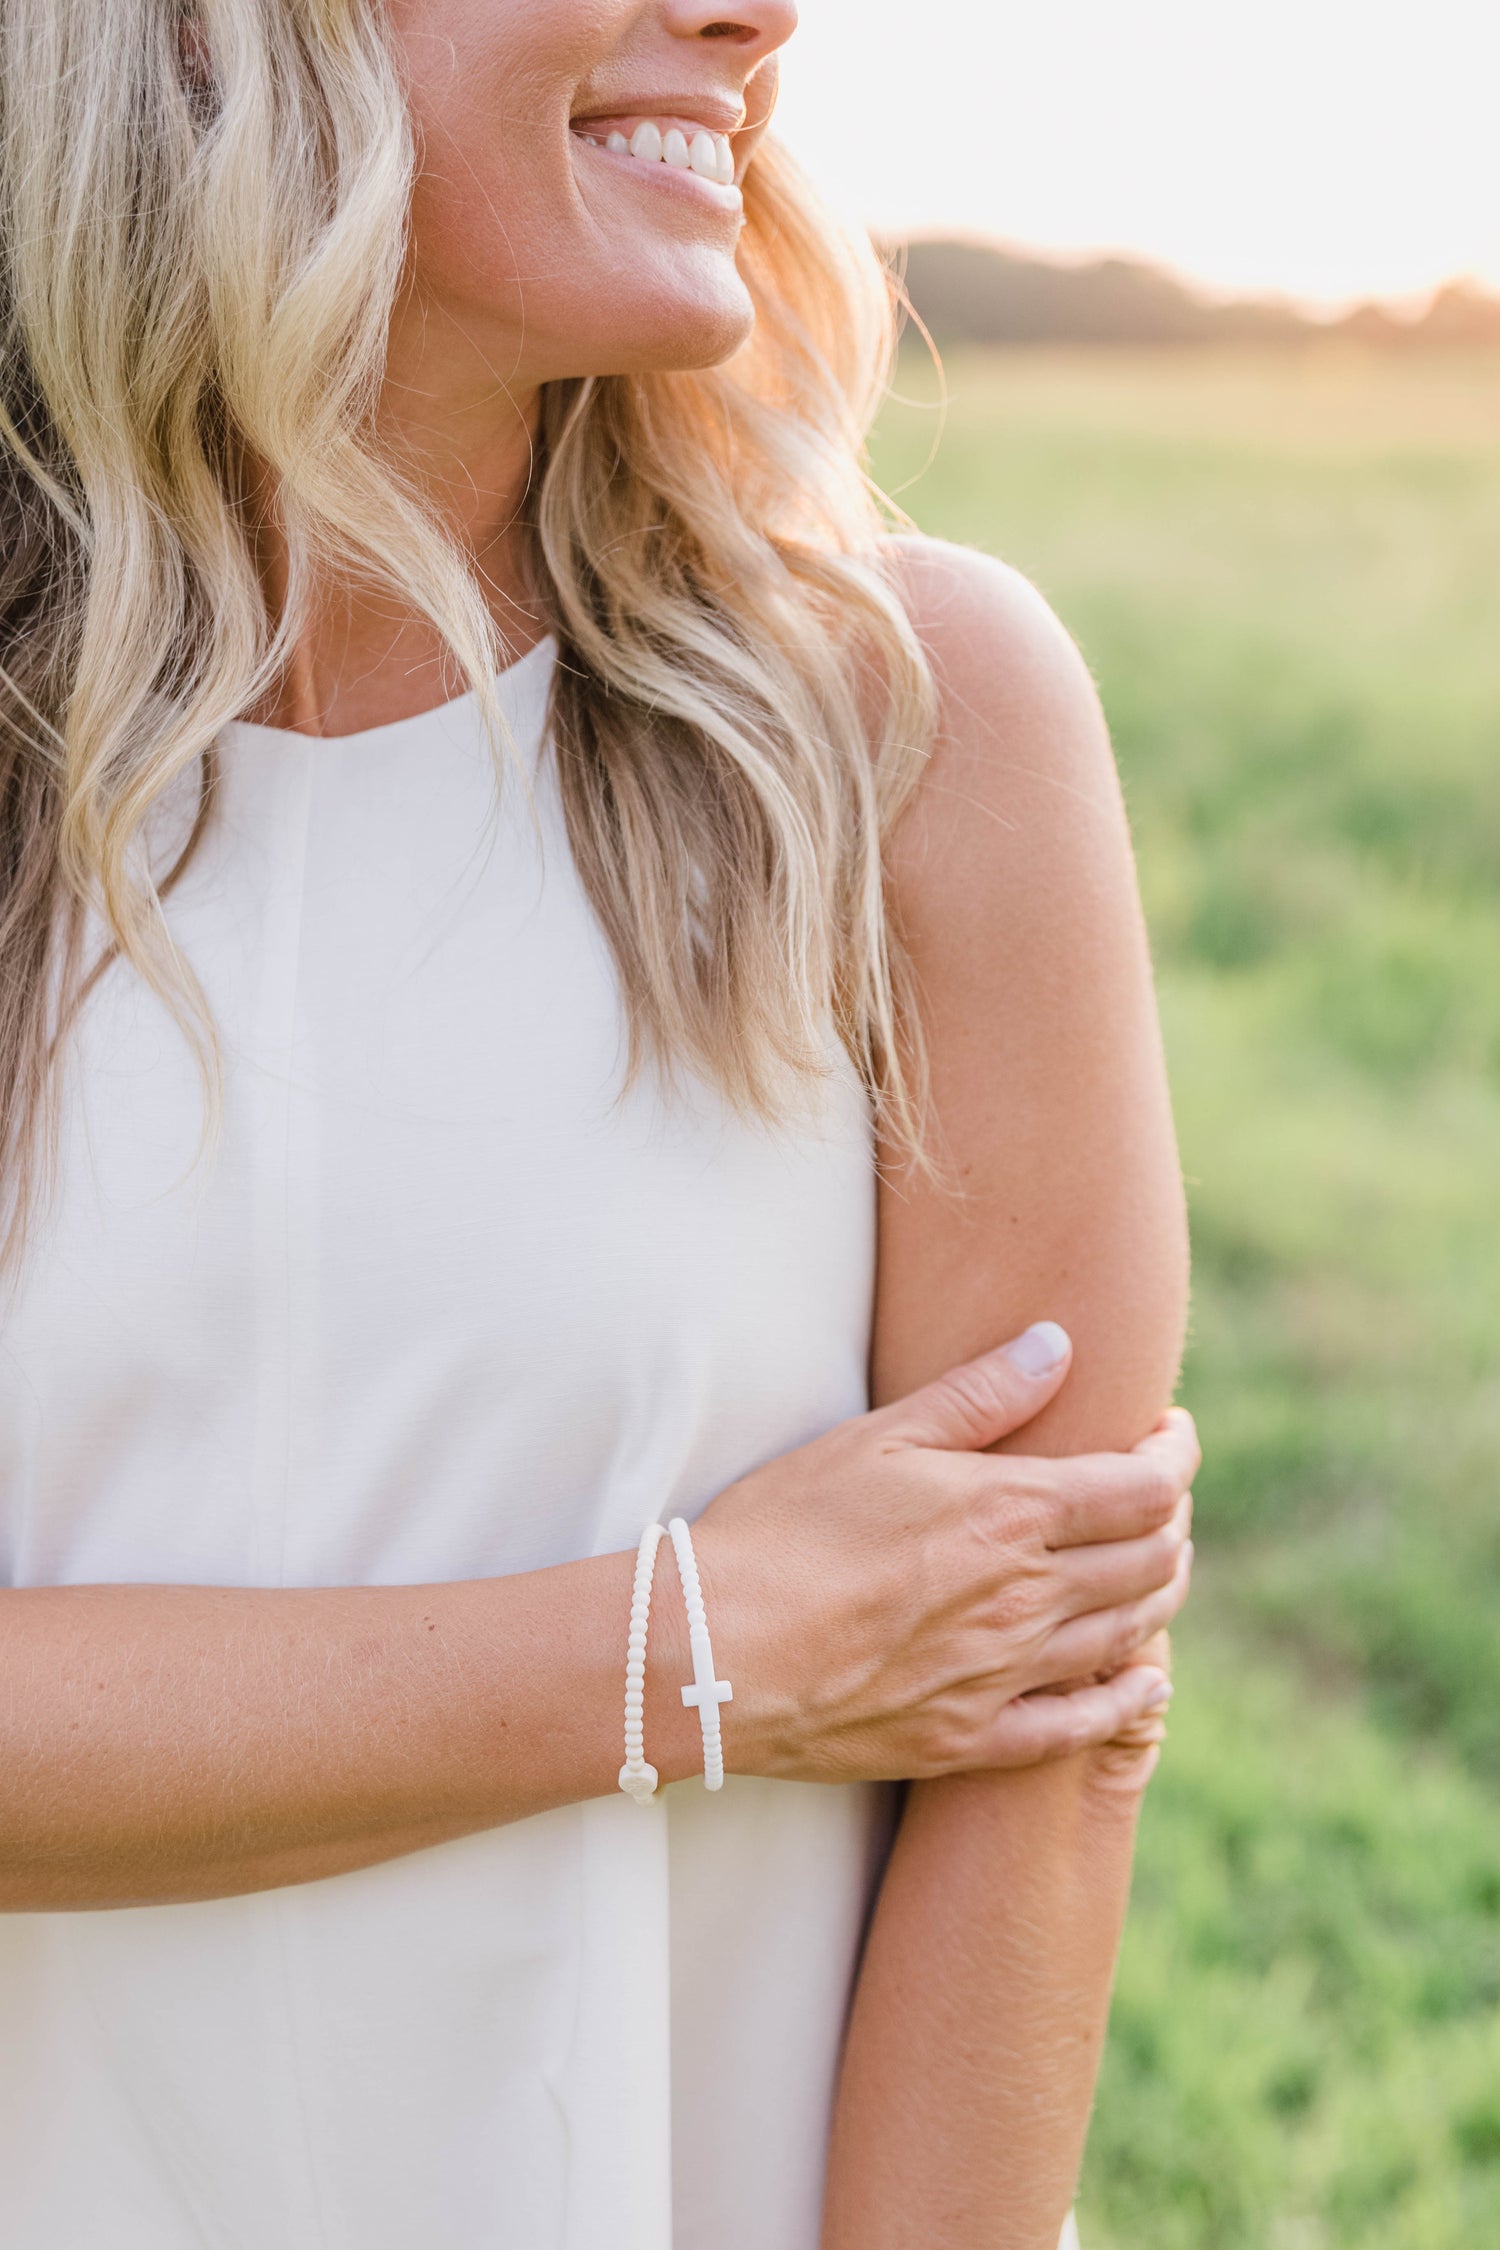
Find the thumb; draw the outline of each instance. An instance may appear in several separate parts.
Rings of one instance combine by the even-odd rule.
[[[1073,1348],[1067,1333],[1054,1322],[1045,1321],[1032,1326],[1006,1344],[956,1368],[881,1412],[887,1435],[907,1444],[954,1450],[980,1450],[1026,1424],[1054,1397],[1069,1370]]]

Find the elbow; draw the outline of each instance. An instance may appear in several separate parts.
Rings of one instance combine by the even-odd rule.
[[[1081,1754],[1082,1777],[1088,1798],[1105,1816],[1133,1819],[1139,1812],[1160,1759],[1162,1740],[1144,1741],[1129,1738],[1097,1746]]]

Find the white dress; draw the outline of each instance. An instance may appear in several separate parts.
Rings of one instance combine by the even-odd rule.
[[[168,914],[204,985],[223,1043],[227,1095],[217,1156],[197,1163],[202,1101],[191,1051],[158,1003],[118,967],[95,988],[68,1066],[58,1196],[0,1322],[0,1583],[172,1582],[254,1586],[420,1583],[521,1571],[631,1546],[649,1516],[697,1512],[734,1477],[865,1407],[875,1201],[868,1105],[841,1058],[821,1118],[774,1133],[736,1119],[708,1091],[665,1103],[648,1082],[617,1104],[623,1017],[609,956],[575,877],[544,742],[551,642],[502,675],[501,698],[536,794],[495,784],[473,701],[333,741],[243,725],[224,735],[222,786],[208,835]],[[0,1918],[0,2244],[27,2250],[815,2250],[831,2091],[852,1970],[889,1819],[884,1791],[731,1780],[717,1800],[684,1782],[650,1813],[615,1795],[314,1884],[190,1906]]]

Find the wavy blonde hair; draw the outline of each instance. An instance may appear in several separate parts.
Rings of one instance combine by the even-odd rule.
[[[428,618],[495,726],[494,674],[505,652],[472,565],[376,441],[375,419],[416,160],[404,92],[372,0],[7,0],[0,16],[0,1162],[12,1254],[48,1172],[61,1041],[95,974],[120,957],[163,998],[200,1049],[212,1115],[218,1087],[213,1027],[192,970],[173,942],[163,902],[212,816],[216,736],[275,687],[329,573],[373,581]],[[861,466],[864,440],[886,379],[894,328],[890,288],[872,253],[832,227],[783,152],[765,142],[749,168],[741,265],[758,309],[753,341],[712,372],[576,380],[546,387],[530,516],[536,593],[559,637],[552,733],[572,851],[617,965],[631,1033],[631,1074],[649,1060],[702,1074],[738,1106],[774,1118],[823,1065],[830,1017],[898,1144],[919,1139],[920,1043],[882,893],[882,844],[917,775],[933,723],[931,678],[881,553],[886,518]],[[257,562],[241,464],[253,457],[270,473],[290,559],[286,598],[272,615]],[[148,814],[180,775],[197,768],[199,818],[174,867],[153,871],[142,845]]]

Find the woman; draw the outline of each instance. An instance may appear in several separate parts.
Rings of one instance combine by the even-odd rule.
[[[978,558],[882,536],[857,461],[888,338],[886,296],[762,136],[792,0],[527,0],[12,0],[4,15],[4,1133],[12,1222],[3,1357],[0,1846],[0,2212],[6,2249],[805,2250],[1056,2242],[1083,2140],[1138,1805],[1169,1692],[1153,1642],[1184,1598],[1192,1432],[1169,1416],[1184,1300],[1182,1213],[1127,843],[1094,698],[1068,643],[1028,591]],[[645,1523],[694,1517],[731,1780],[708,1795],[682,1597],[662,1562],[646,1654],[644,1742],[670,1803],[642,1811],[616,1788],[633,1547]]]

